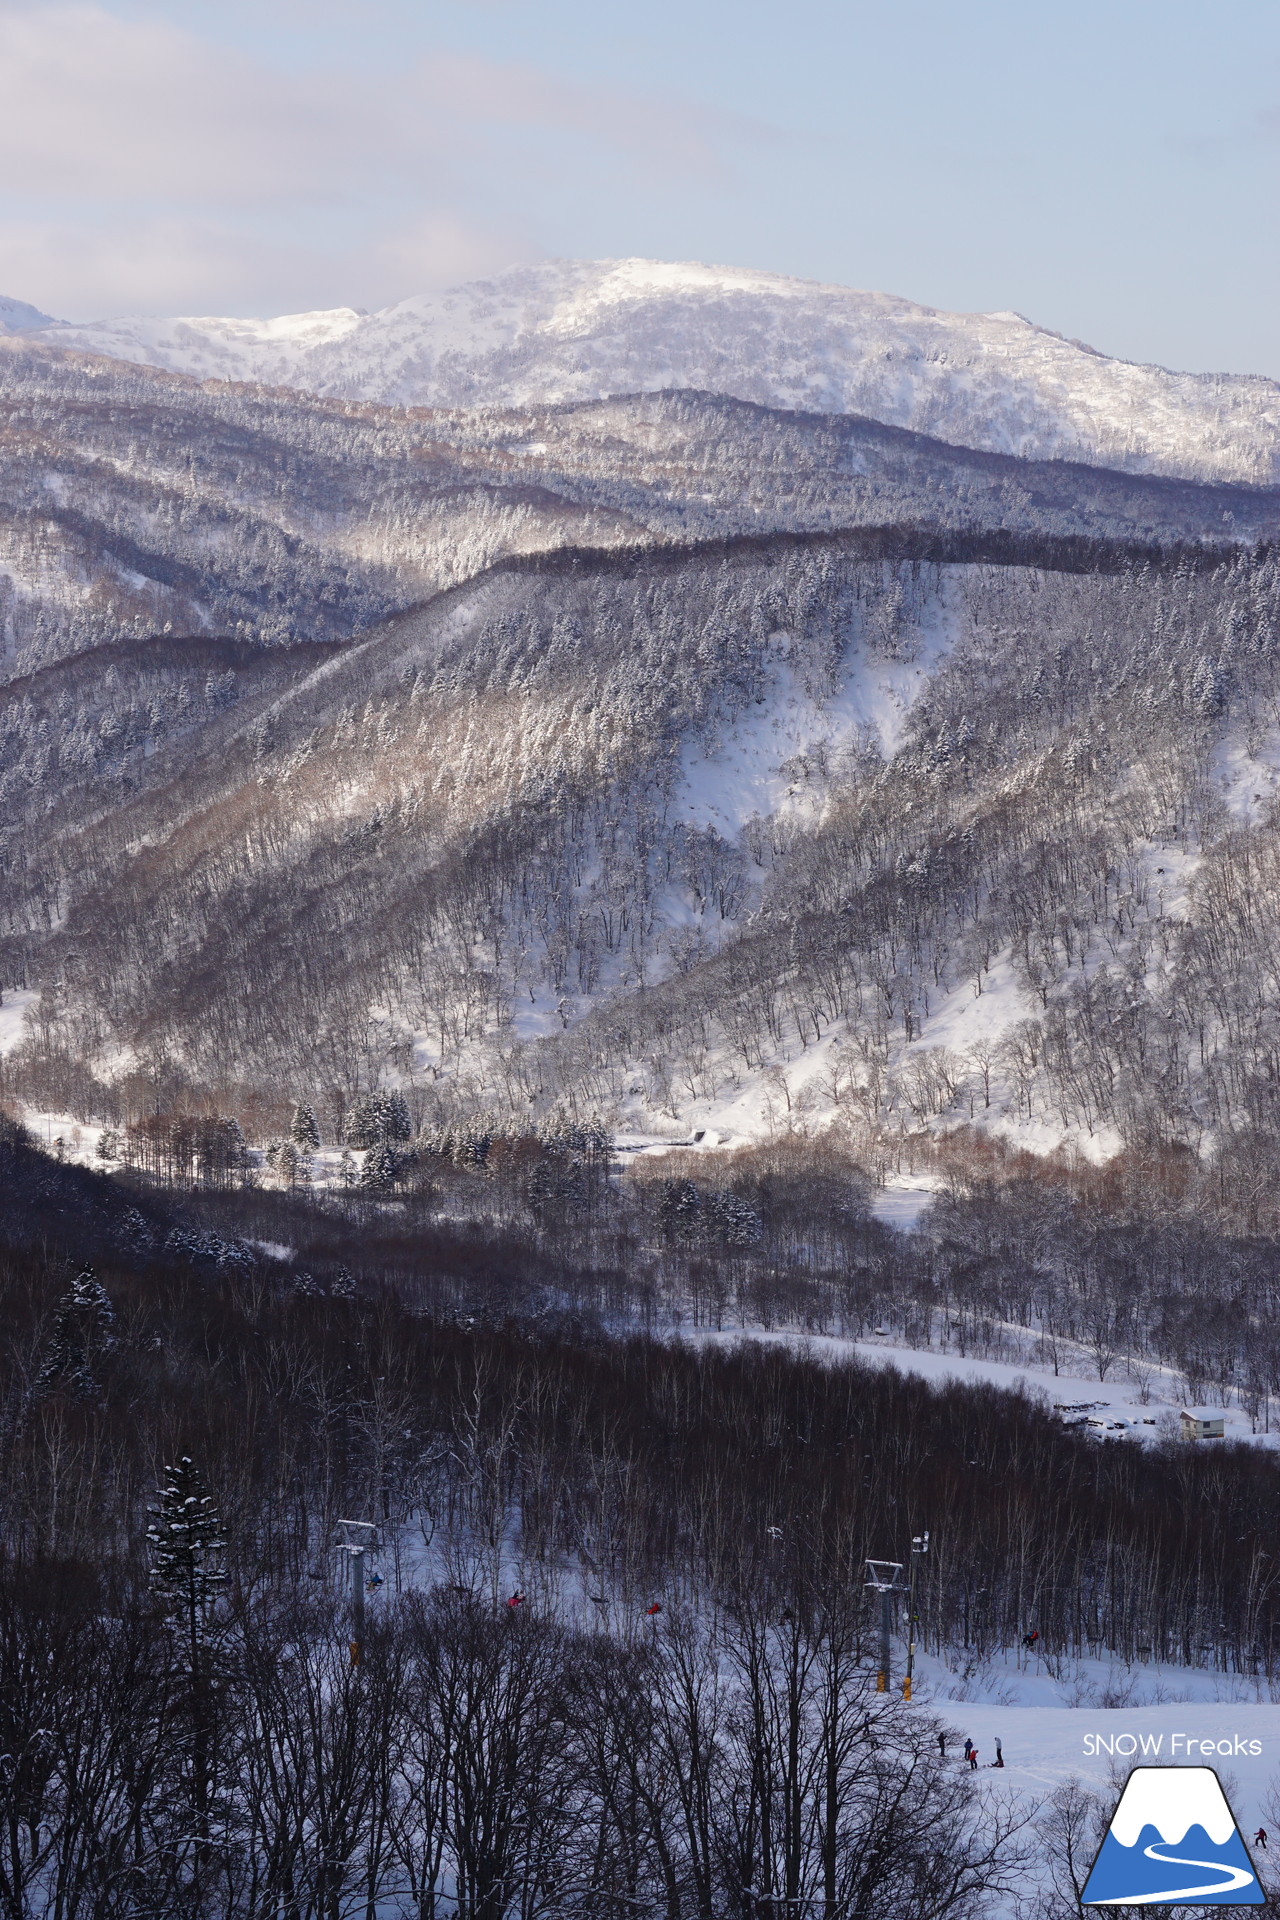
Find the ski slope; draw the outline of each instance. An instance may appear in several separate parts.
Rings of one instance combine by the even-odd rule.
[[[787,1347],[834,1366],[853,1360],[914,1375],[939,1388],[954,1382],[1025,1394],[1056,1414],[1064,1423],[1100,1441],[1128,1440],[1152,1445],[1182,1437],[1181,1410],[1199,1404],[1188,1399],[1180,1374],[1154,1361],[1117,1359],[1108,1369],[1108,1380],[1100,1382],[1085,1349],[1060,1340],[1059,1372],[1032,1360],[989,1360],[954,1350],[902,1347],[885,1335],[854,1339],[782,1329],[682,1327],[677,1337],[695,1344],[733,1345],[743,1340]],[[1280,1448],[1280,1407],[1263,1406],[1256,1424],[1241,1406],[1215,1402],[1212,1411],[1224,1417],[1223,1440],[1195,1440],[1187,1443],[1211,1447],[1237,1441],[1271,1449]],[[1023,1339],[1029,1347],[1035,1339],[1026,1329],[1007,1327],[1011,1346]]]

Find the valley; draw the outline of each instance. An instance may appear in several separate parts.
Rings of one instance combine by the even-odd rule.
[[[16,1913],[142,1917],[153,1871],[165,1914],[248,1916],[766,1920],[788,1902],[871,1920],[1078,1915],[1072,1863],[1099,1840],[1118,1728],[1149,1738],[1249,1729],[1238,1806],[1271,1818],[1280,1626],[1271,1548],[1280,1511],[1280,589],[1275,387],[1114,363],[1014,315],[956,315],[773,276],[612,262],[550,264],[380,312],[66,326],[14,299],[0,304],[0,1540],[0,1701],[6,1754],[57,1752],[0,1852],[0,1891]],[[917,1555],[919,1619],[894,1618],[886,1689],[868,1558]],[[975,1784],[948,1745],[967,1733],[1010,1758]],[[742,1808],[809,1808],[783,1845]],[[208,1520],[194,1559],[178,1552],[188,1497]],[[1198,1437],[1181,1411],[1221,1412],[1222,1438]],[[491,1820],[508,1851],[479,1893]]]

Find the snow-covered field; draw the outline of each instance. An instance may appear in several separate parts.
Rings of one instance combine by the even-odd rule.
[[[681,1340],[731,1346],[743,1340],[782,1346],[837,1366],[849,1358],[915,1375],[938,1387],[954,1380],[1026,1394],[1092,1437],[1157,1442],[1182,1435],[1181,1409],[1190,1406],[1179,1373],[1154,1362],[1117,1359],[1108,1369],[1109,1379],[1100,1383],[1084,1349],[1060,1342],[1059,1373],[1043,1363],[987,1360],[952,1351],[904,1347],[879,1337],[856,1340],[784,1330],[698,1328],[679,1329]],[[1243,1441],[1270,1448],[1280,1447],[1280,1409],[1264,1407],[1256,1429],[1243,1407],[1215,1404],[1212,1411],[1223,1416],[1225,1441]],[[1221,1440],[1188,1440],[1198,1446],[1221,1445]],[[1009,1328],[1011,1342],[1022,1330]]]
[[[26,1013],[39,997],[34,990],[10,989],[0,992],[0,1055],[7,1053],[20,1044],[27,1034]]]
[[[928,1702],[960,1736],[975,1741],[985,1779],[1029,1802],[1040,1802],[1071,1777],[1106,1798],[1115,1792],[1134,1764],[1209,1765],[1218,1771],[1247,1839],[1259,1825],[1275,1826],[1276,1810],[1267,1804],[1280,1786],[1280,1705],[1229,1697],[1213,1700],[1191,1698],[1160,1704],[1108,1708],[1033,1705],[1014,1700],[1010,1704]],[[1214,1677],[1176,1669],[1166,1677],[1177,1692]],[[1004,1771],[990,1770],[997,1737],[1003,1742]],[[1118,1677],[1142,1683],[1143,1671]]]

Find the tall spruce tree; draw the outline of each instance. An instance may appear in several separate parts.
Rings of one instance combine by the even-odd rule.
[[[191,1797],[195,1828],[197,1883],[203,1872],[208,1849],[215,1702],[209,1629],[210,1609],[226,1583],[224,1559],[227,1544],[216,1505],[195,1463],[186,1455],[164,1469],[157,1506],[150,1509],[151,1523],[146,1534],[151,1563],[151,1587],[173,1617],[183,1644],[186,1670],[186,1702],[191,1724]]]
[[[218,1510],[200,1472],[189,1456],[182,1456],[175,1465],[166,1466],[159,1491],[159,1504],[149,1510],[152,1519],[146,1535],[151,1557],[151,1589],[168,1603],[173,1611],[198,1629],[207,1617],[208,1608],[226,1583],[223,1559],[227,1543],[223,1535]]]
[[[290,1137],[295,1145],[307,1152],[313,1152],[319,1149],[321,1142],[316,1116],[311,1106],[301,1102],[296,1105],[290,1127]]]
[[[37,1391],[46,1392],[60,1387],[86,1398],[94,1398],[100,1390],[95,1371],[98,1359],[115,1345],[115,1315],[110,1299],[91,1266],[82,1268],[58,1303],[54,1324],[37,1383]]]

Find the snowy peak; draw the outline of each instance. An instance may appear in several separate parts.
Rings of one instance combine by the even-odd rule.
[[[54,319],[32,305],[6,296],[0,296],[0,334],[17,334],[58,325]]]
[[[364,315],[356,309],[340,308],[265,319],[243,319],[208,316],[165,319],[130,317],[81,326],[57,322],[46,325],[40,337],[52,344],[198,376],[306,387],[308,383],[298,375],[307,355],[319,347],[342,341],[359,327]]]
[[[671,389],[693,389],[792,411],[859,415],[975,449],[1024,457],[1074,460],[1131,471],[1257,484],[1280,482],[1280,386],[1264,378],[1189,374],[1115,360],[1009,312],[966,314],[936,310],[901,298],[744,269],[637,260],[594,262],[551,261],[363,315],[350,307],[267,320],[191,317],[48,326],[39,339],[194,375],[298,387],[325,396],[407,406],[536,406]]]
[[[1199,1825],[1216,1845],[1224,1845],[1235,1831],[1235,1821],[1215,1772],[1207,1767],[1168,1767],[1136,1768],[1128,1781],[1110,1828],[1111,1834],[1121,1846],[1134,1847],[1146,1827],[1154,1827],[1165,1844],[1180,1845],[1192,1825]]]

